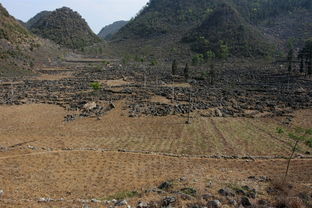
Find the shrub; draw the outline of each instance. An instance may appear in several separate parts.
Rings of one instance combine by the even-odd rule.
[[[101,89],[101,84],[98,82],[95,82],[91,83],[91,86],[93,90],[97,90]]]

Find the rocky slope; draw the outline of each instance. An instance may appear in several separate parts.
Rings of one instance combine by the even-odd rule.
[[[92,31],[84,19],[76,12],[67,7],[63,7],[54,11],[50,13],[42,13],[33,18],[28,23],[30,29],[33,33],[38,35],[44,38],[49,39],[60,45],[67,47],[67,48],[78,49],[101,41]]]
[[[37,43],[34,36],[23,26],[13,17],[9,14],[5,8],[0,4],[0,65],[0,75],[10,74],[18,71],[22,71],[24,72],[28,70],[33,64],[33,60],[29,55],[30,51],[37,47],[38,47]]]
[[[26,27],[30,29],[30,28],[40,20],[48,17],[52,12],[50,11],[43,11],[39,13],[30,19],[26,22]]]
[[[29,75],[34,73],[37,66],[44,64],[45,65],[51,63],[59,57],[67,53],[65,50],[59,48],[56,44],[51,41],[42,39],[31,33],[27,29],[21,22],[17,20],[9,14],[5,8],[0,4],[0,77]]]
[[[106,40],[110,39],[113,35],[117,33],[120,29],[128,23],[128,21],[119,21],[115,22],[111,24],[106,26],[99,32],[98,36],[103,39]]]

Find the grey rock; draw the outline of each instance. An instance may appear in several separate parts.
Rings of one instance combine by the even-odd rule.
[[[139,202],[137,206],[137,208],[148,208],[148,204],[145,202]]]
[[[39,198],[38,201],[40,203],[44,203],[54,201],[52,199],[48,198]]]
[[[173,196],[167,196],[169,197],[165,197],[162,202],[162,206],[166,206],[164,207],[169,206],[172,204],[176,202],[176,198]]]
[[[96,199],[91,199],[91,202],[94,203],[101,203],[101,201]]]
[[[172,182],[166,181],[167,182],[162,182],[164,183],[160,184],[158,188],[164,190],[166,190],[172,187]]]
[[[225,189],[221,189],[217,192],[221,195],[224,196],[233,196],[231,197],[235,196],[235,195],[232,190],[231,190],[227,188],[223,188]]]
[[[223,117],[223,115],[221,111],[219,110],[221,109],[216,109],[215,111],[215,115],[218,117]]]
[[[203,195],[202,194],[202,199],[203,199],[207,201],[209,200],[214,196],[208,193]]]
[[[221,208],[222,206],[221,202],[218,200],[211,200],[213,201],[209,201],[207,204],[208,208]]]
[[[234,206],[235,208],[238,204],[237,201],[233,199],[229,199],[229,204]]]
[[[115,205],[116,206],[123,206],[128,204],[126,200],[120,200],[116,202]]]
[[[250,207],[252,205],[248,197],[242,197],[241,200],[241,204],[245,207]]]

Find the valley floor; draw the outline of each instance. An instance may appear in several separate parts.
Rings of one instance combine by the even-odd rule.
[[[256,189],[259,199],[273,200],[273,196],[267,191],[274,181],[279,181],[284,175],[288,157],[292,149],[294,141],[285,136],[276,133],[276,128],[284,125],[286,119],[291,117],[291,125],[307,128],[312,127],[312,108],[291,111],[285,116],[253,117],[207,117],[208,110],[194,110],[190,115],[192,124],[186,124],[187,114],[160,116],[142,115],[129,117],[129,97],[123,96],[113,101],[114,107],[100,116],[78,117],[72,121],[64,120],[68,115],[75,115],[82,112],[46,100],[42,90],[34,87],[34,96],[43,98],[40,102],[30,102],[32,95],[22,96],[14,102],[25,102],[21,105],[0,105],[0,190],[4,191],[0,199],[0,207],[87,207],[107,207],[111,205],[107,200],[126,198],[131,206],[135,207],[138,201],[160,200],[166,196],[176,194],[175,190],[190,186],[197,190],[197,196],[180,201],[175,207],[188,207],[188,203],[198,200],[198,196],[208,194],[219,196],[218,190],[224,187],[240,187],[247,185]],[[312,165],[311,148],[301,142],[295,157],[292,161],[287,182],[293,184],[293,190],[312,194]],[[75,76],[73,72],[62,69],[56,76],[50,72],[37,77],[36,80],[59,85],[59,80],[65,80]],[[103,83],[118,93],[130,83],[119,78],[114,79],[108,78]],[[165,181],[173,180],[175,185],[169,191],[157,193],[153,190]],[[70,86],[63,87],[64,92],[56,96],[58,102],[70,102],[67,97],[75,92],[70,90]],[[152,94],[151,102],[171,103],[167,98]],[[48,97],[54,98],[53,84],[46,88]],[[220,196],[222,203],[227,204],[228,199]],[[177,87],[189,87],[185,83]],[[4,87],[11,85],[3,82]],[[84,85],[90,84],[88,79]],[[15,80],[17,87],[19,82]]]

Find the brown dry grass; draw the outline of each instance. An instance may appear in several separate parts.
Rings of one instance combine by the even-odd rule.
[[[172,84],[166,84],[162,86],[171,87],[179,87],[188,88],[192,86],[188,83],[176,83]]]
[[[51,105],[44,105],[0,106],[0,146],[9,146],[27,141],[36,141],[28,143],[33,146],[59,148],[70,147],[76,148],[85,147],[136,150],[197,155],[203,154],[210,155],[286,155],[290,152],[292,141],[285,137],[279,135],[274,131],[280,124],[273,119],[225,118],[208,118],[198,117],[194,114],[194,118],[191,125],[185,125],[186,118],[178,116],[129,118],[126,111],[121,110],[123,103],[118,103],[116,109],[103,116],[100,122],[93,118],[81,119],[68,123],[63,122],[63,117],[69,113],[59,107]],[[301,151],[303,152],[308,150],[306,146],[302,144]]]
[[[122,80],[124,79],[120,79],[118,80],[109,80],[101,81],[101,83],[106,85],[110,87],[114,87],[119,86],[128,85],[132,83],[130,82]]]
[[[37,104],[17,106],[0,106],[0,146],[6,147],[25,142],[22,146],[28,145],[55,148],[54,151],[33,150],[16,148],[10,151],[0,153],[0,189],[6,191],[0,203],[0,208],[35,207],[82,207],[82,203],[62,202],[57,202],[49,204],[37,204],[37,199],[42,197],[73,199],[90,199],[95,198],[104,199],[119,192],[147,189],[159,185],[162,181],[186,177],[188,182],[179,186],[191,186],[205,194],[207,181],[213,181],[213,186],[208,191],[213,194],[217,194],[217,190],[226,184],[243,185],[251,185],[261,192],[265,192],[265,186],[248,180],[247,176],[268,176],[274,178],[279,178],[283,176],[287,160],[234,160],[191,158],[186,157],[182,158],[149,154],[90,151],[63,151],[59,149],[66,147],[79,148],[104,148],[179,153],[194,155],[203,154],[212,155],[216,154],[231,155],[285,155],[290,151],[289,140],[281,137],[275,133],[275,128],[279,125],[280,121],[269,118],[258,119],[240,118],[203,118],[193,114],[193,121],[191,125],[186,125],[184,117],[178,116],[129,118],[126,111],[122,110],[123,102],[116,103],[116,109],[103,116],[100,122],[93,118],[81,119],[68,123],[63,122],[64,116],[70,113],[57,106]],[[298,184],[304,187],[309,187],[312,183],[312,164],[310,159],[293,159],[290,167],[289,182]],[[308,126],[312,119],[301,115],[310,115],[311,110],[297,112],[294,116],[302,116],[301,119],[294,118]],[[155,196],[146,195],[146,200],[155,199]],[[98,204],[89,207],[106,207]],[[302,146],[300,150],[304,151],[306,147]]]
[[[94,198],[103,199],[118,192],[134,190],[141,191],[158,185],[162,182],[171,179],[177,179],[182,177],[186,177],[188,181],[188,185],[203,191],[208,181],[213,181],[213,187],[208,191],[214,193],[225,184],[231,184],[241,181],[246,184],[247,177],[252,175],[259,176],[265,175],[271,177],[275,177],[284,173],[286,162],[285,160],[259,160],[255,161],[235,160],[202,159],[196,158],[176,158],[163,156],[139,154],[111,152],[74,151],[70,152],[56,151],[54,152],[37,152],[12,156],[0,157],[0,174],[1,182],[0,186],[6,191],[3,199],[13,199],[15,200],[28,199],[35,201],[41,197],[48,197],[58,199],[63,197],[68,200],[71,199],[90,199]],[[307,184],[312,182],[311,174],[312,166],[310,160],[293,160],[290,172],[290,180],[300,184]]]

